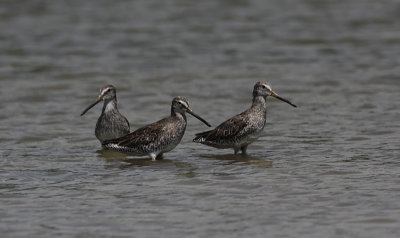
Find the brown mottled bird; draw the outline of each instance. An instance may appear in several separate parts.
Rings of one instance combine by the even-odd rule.
[[[157,158],[161,158],[162,154],[170,151],[180,143],[185,131],[187,122],[185,112],[189,113],[210,127],[210,124],[192,111],[189,107],[188,101],[183,97],[175,97],[172,102],[171,111],[171,115],[163,119],[138,129],[131,133],[122,137],[104,142],[103,145],[106,148],[122,152],[132,153],[138,155],[149,155],[153,161]]]
[[[271,88],[266,82],[257,82],[254,87],[253,94],[253,101],[251,107],[245,111],[227,120],[212,130],[199,133],[196,136],[193,140],[195,142],[204,144],[213,147],[221,149],[233,148],[236,155],[240,149],[244,155],[247,149],[247,146],[256,140],[260,135],[266,123],[266,100],[267,96],[272,96],[289,104],[294,107],[298,107],[289,101],[279,96]]]

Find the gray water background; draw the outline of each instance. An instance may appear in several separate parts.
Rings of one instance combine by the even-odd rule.
[[[299,0],[246,0],[160,1],[156,0],[22,1],[2,0],[0,7],[0,237],[400,237],[400,67],[400,1],[340,0],[335,1]],[[129,120],[133,130],[168,115],[172,98],[178,95],[187,97],[193,110],[215,126],[250,106],[253,83],[260,80],[269,82],[275,91],[299,105],[295,108],[268,97],[267,125],[261,138],[249,147],[247,156],[234,156],[231,150],[218,150],[190,142],[195,133],[208,128],[189,115],[186,133],[180,145],[155,163],[147,159],[102,150],[94,135],[94,127],[102,106],[97,106],[81,118],[79,113],[96,99],[99,89],[106,84],[113,84],[117,89],[120,110]]]

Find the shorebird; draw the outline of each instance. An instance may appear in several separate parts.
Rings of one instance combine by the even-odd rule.
[[[103,146],[106,148],[122,152],[131,153],[137,155],[149,155],[153,161],[162,158],[162,154],[170,151],[180,143],[185,131],[187,123],[185,112],[189,113],[201,121],[208,126],[211,127],[209,123],[192,111],[189,107],[188,101],[183,97],[176,97],[172,100],[171,115],[158,121],[140,128],[133,132],[120,138],[115,139],[103,142]]]
[[[97,100],[92,104],[87,107],[81,114],[82,116],[89,110],[97,104],[102,101],[104,101],[102,112],[100,116],[97,121],[95,131],[95,135],[102,144],[104,141],[121,137],[129,133],[130,131],[130,126],[128,121],[119,111],[117,107],[117,103],[116,90],[112,85],[107,85],[100,89],[100,93]]]
[[[242,154],[246,154],[247,146],[256,140],[260,135],[266,123],[266,100],[267,96],[272,96],[293,106],[294,107],[298,107],[288,100],[281,97],[271,89],[270,85],[265,82],[257,82],[254,87],[253,94],[253,99],[251,107],[245,111],[233,117],[222,123],[214,129],[196,134],[196,137],[192,140],[195,142],[204,144],[213,147],[221,149],[233,148],[236,155],[241,149]]]

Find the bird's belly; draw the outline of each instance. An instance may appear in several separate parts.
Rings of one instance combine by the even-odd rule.
[[[164,148],[161,150],[161,153],[169,152],[170,151],[176,147],[179,143],[179,140],[178,142],[174,142],[169,144]]]
[[[103,121],[103,120],[97,123],[96,127],[95,134],[98,139],[102,142],[109,140],[118,138],[124,136],[129,133],[129,128],[128,126],[125,128],[121,126],[114,125],[107,121]]]
[[[262,133],[262,129],[258,130],[257,131],[250,134],[243,138],[238,144],[242,145],[246,145],[250,144],[255,141],[260,137]]]
[[[178,135],[178,136],[173,138],[167,143],[165,143],[165,144],[161,150],[159,151],[162,153],[168,152],[175,148],[180,142],[182,138],[183,134],[182,135]]]
[[[128,132],[121,130],[109,128],[108,130],[104,130],[98,131],[96,130],[95,134],[98,139],[102,142],[109,140],[118,138],[123,136],[130,132]]]

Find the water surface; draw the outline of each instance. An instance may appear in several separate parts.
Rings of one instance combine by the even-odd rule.
[[[399,100],[400,82],[399,58],[400,52],[400,5],[396,0],[376,1],[353,0],[341,1],[285,0],[185,1],[123,1],[1,1],[0,6],[0,228],[3,237],[290,237],[400,237],[400,215],[400,150]],[[169,115],[171,98],[179,95],[187,97],[193,110],[215,126],[250,106],[253,83],[261,80],[268,81],[276,92],[300,106],[295,108],[272,98],[268,99],[268,123],[261,138],[249,147],[247,156],[233,155],[231,150],[218,150],[190,142],[195,133],[207,129],[203,124],[189,115],[187,131],[180,145],[159,161],[102,150],[94,135],[94,127],[102,106],[97,106],[83,117],[78,116],[84,108],[96,99],[98,90],[106,84],[113,84],[117,89],[120,110],[129,120],[134,129]]]

